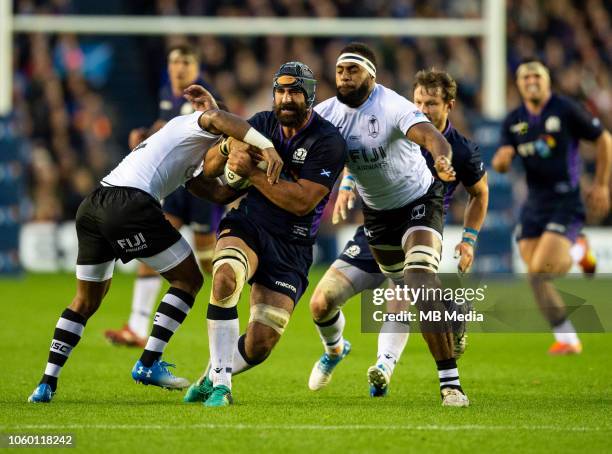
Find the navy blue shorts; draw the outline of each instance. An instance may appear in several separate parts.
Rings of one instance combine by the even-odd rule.
[[[295,305],[308,287],[308,273],[313,260],[313,247],[309,245],[293,244],[289,241],[272,234],[252,221],[241,211],[233,208],[221,221],[219,227],[219,238],[226,237],[237,237],[243,240],[255,253],[259,259],[258,267],[248,284],[258,283],[270,289],[288,296],[293,300]]]
[[[527,201],[521,210],[520,221],[516,235],[517,240],[540,237],[545,231],[558,233],[566,237],[573,243],[583,226],[585,219],[585,210],[580,195],[577,190],[567,194],[552,194],[544,196],[540,195],[536,196],[530,194]]]
[[[357,229],[353,238],[347,242],[342,252],[337,258],[367,273],[376,274],[381,273],[380,269],[372,254],[368,244],[363,225],[360,225]]]
[[[165,198],[163,204],[163,211],[169,214],[180,218],[184,224],[191,227],[194,232],[203,234],[212,233],[216,231],[223,213],[223,208],[208,201],[200,199],[192,194],[185,188],[181,186],[176,190]]]

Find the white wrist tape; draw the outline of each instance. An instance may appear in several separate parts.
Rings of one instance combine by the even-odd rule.
[[[254,146],[260,149],[273,148],[274,146],[272,142],[264,136],[258,131],[252,127],[251,127],[244,136],[243,141],[244,142]]]

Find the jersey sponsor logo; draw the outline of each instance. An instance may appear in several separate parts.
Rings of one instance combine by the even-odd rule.
[[[528,123],[526,122],[520,122],[510,126],[510,131],[515,134],[522,135],[526,134],[528,131]]]
[[[292,163],[298,164],[302,164],[304,163],[307,156],[308,151],[304,148],[299,148],[294,151],[292,159]]]
[[[116,241],[122,249],[126,252],[134,252],[145,249],[149,246],[148,245],[141,231],[131,237],[118,240]]]
[[[542,158],[547,158],[551,156],[553,150],[556,146],[556,141],[553,136],[549,135],[541,135],[536,141],[528,142],[518,145],[517,150],[522,157],[526,157],[536,155]]]
[[[297,236],[307,238],[309,233],[309,228],[304,226],[294,225],[292,229],[292,233]]]
[[[379,123],[377,118],[373,115],[372,114],[368,120],[368,135],[373,138],[375,138],[379,135],[380,129]]]
[[[369,151],[364,148],[354,149],[349,149],[348,151],[351,162],[356,162],[362,160],[366,163],[374,163],[378,161],[387,157],[386,150],[381,146],[376,147],[372,147]]]
[[[358,165],[350,168],[359,171],[366,171],[370,170],[388,168],[390,163],[383,161],[378,163],[370,164]]]
[[[354,258],[358,256],[361,252],[361,250],[360,246],[356,245],[352,245],[343,252],[343,255],[345,255],[350,258]]]
[[[297,291],[296,287],[288,283],[280,281],[276,280],[278,281],[275,281],[275,285],[289,289],[295,293],[297,293]]]
[[[425,218],[426,208],[424,204],[421,204],[414,207],[413,207],[411,215],[411,220],[417,220],[422,219],[424,216]]]
[[[559,132],[561,129],[561,122],[558,116],[551,116],[546,119],[545,124],[545,128],[547,132]]]
[[[171,110],[173,106],[171,101],[167,100],[161,100],[159,104],[159,108],[162,110]]]

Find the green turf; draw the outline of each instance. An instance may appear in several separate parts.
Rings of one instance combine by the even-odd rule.
[[[353,345],[353,352],[337,370],[329,387],[315,394],[306,388],[310,370],[322,349],[308,313],[308,293],[298,307],[283,339],[266,363],[234,379],[235,406],[223,409],[209,409],[197,404],[182,404],[182,394],[134,384],[129,372],[140,351],[109,346],[101,335],[105,328],[120,326],[129,312],[132,278],[117,274],[105,303],[87,325],[83,340],[72,355],[61,377],[59,391],[51,405],[27,405],[26,399],[38,381],[45,364],[54,325],[63,307],[69,303],[75,285],[71,275],[30,275],[19,281],[0,281],[2,301],[1,353],[3,372],[0,382],[0,433],[73,433],[78,450],[113,452],[256,452],[264,449],[287,452],[406,452],[529,451],[564,452],[602,452],[610,449],[612,376],[609,333],[583,335],[585,354],[575,357],[551,358],[545,354],[552,338],[549,334],[472,334],[467,355],[460,361],[461,381],[472,402],[469,409],[441,408],[435,366],[419,334],[412,335],[401,362],[396,371],[388,398],[375,400],[368,397],[365,373],[376,357],[376,334],[360,334],[359,305],[356,299],[346,306],[346,335]],[[197,378],[208,357],[205,327],[206,286],[190,316],[169,345],[165,358],[178,364],[177,374]],[[248,317],[244,302],[240,303],[242,326]],[[323,270],[314,270],[310,280],[316,284]]]

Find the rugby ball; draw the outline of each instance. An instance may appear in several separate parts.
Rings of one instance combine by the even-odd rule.
[[[224,176],[226,184],[236,190],[240,190],[245,189],[251,186],[250,180],[239,175],[231,170],[226,163],[224,170]],[[264,161],[260,161],[257,165],[258,168],[266,172],[268,165],[268,163]]]
[[[240,190],[248,188],[251,184],[248,178],[244,178],[233,171],[229,169],[227,163],[224,168],[224,175],[227,185],[236,190]]]

